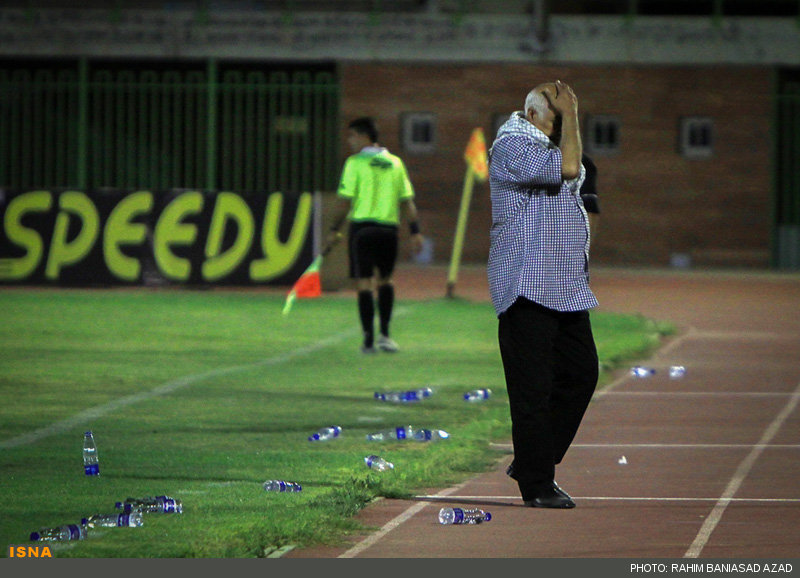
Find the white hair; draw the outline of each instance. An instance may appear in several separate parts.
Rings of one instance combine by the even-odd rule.
[[[535,88],[529,92],[526,98],[525,103],[524,112],[526,116],[530,110],[533,110],[540,119],[545,116],[549,108],[549,104],[546,98],[541,91]]]

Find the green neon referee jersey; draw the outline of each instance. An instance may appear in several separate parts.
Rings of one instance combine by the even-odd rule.
[[[401,201],[415,197],[403,160],[381,147],[365,147],[360,152],[348,157],[345,163],[337,195],[349,199],[352,203],[349,219],[354,222],[372,221],[388,225],[398,225],[400,221],[399,206]]]

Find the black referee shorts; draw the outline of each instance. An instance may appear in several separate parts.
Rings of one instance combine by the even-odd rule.
[[[370,222],[355,222],[350,224],[349,233],[349,243],[350,277],[354,279],[363,279],[373,277],[375,269],[379,271],[381,277],[388,278],[394,270],[398,253],[398,230],[396,226],[386,225]]]

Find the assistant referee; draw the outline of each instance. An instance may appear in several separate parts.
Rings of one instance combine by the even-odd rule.
[[[423,240],[419,226],[413,188],[403,161],[378,144],[378,132],[373,118],[363,117],[351,121],[348,126],[348,145],[353,153],[345,162],[337,194],[338,202],[334,209],[329,247],[342,237],[340,230],[345,220],[349,220],[348,249],[351,278],[355,280],[358,302],[358,311],[363,332],[362,353],[371,354],[379,350],[386,352],[398,352],[398,345],[389,335],[395,295],[392,277],[398,254],[398,229],[402,215],[409,224],[410,238],[415,252],[421,251]],[[380,333],[375,340],[374,324],[376,296]]]

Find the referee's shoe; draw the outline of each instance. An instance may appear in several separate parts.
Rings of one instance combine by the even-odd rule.
[[[399,350],[397,343],[387,336],[381,335],[377,341],[377,346],[380,350],[385,352],[394,353]]]

